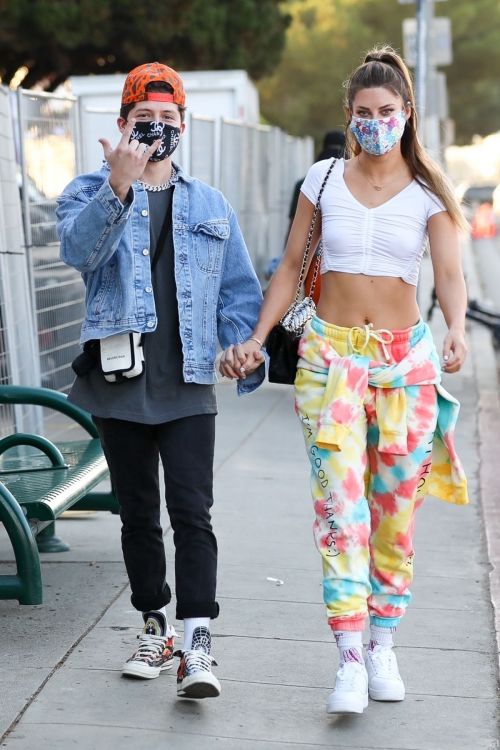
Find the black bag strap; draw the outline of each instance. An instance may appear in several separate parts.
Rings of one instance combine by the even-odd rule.
[[[318,212],[319,212],[321,198],[325,187],[337,159],[332,157],[332,161],[329,166],[318,194],[314,210],[312,217],[301,268],[294,302],[297,303],[300,296],[305,276],[305,272]],[[312,296],[316,283],[320,267],[322,251],[322,245],[320,240],[315,260],[315,265],[309,295]]]
[[[172,226],[172,213],[173,207],[172,202],[170,200],[166,213],[156,245],[154,255],[151,266],[151,271],[154,272],[164,247],[167,235]]]

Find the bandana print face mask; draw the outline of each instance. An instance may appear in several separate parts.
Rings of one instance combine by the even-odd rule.
[[[172,126],[168,124],[154,121],[137,121],[131,135],[130,140],[137,140],[141,143],[151,146],[157,139],[161,138],[161,142],[154,154],[150,157],[149,161],[156,162],[160,161],[168,157],[175,151],[180,139],[180,128]]]
[[[406,123],[406,119],[404,111],[398,113],[389,117],[374,119],[362,118],[353,116],[349,126],[359,144],[363,150],[373,155],[382,155],[387,153],[395,147],[402,137]]]

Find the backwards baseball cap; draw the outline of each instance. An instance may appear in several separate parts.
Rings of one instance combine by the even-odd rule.
[[[172,102],[184,108],[185,104],[185,94],[182,81],[177,72],[171,68],[158,62],[144,64],[137,67],[130,71],[126,78],[122,94],[121,104],[124,105],[132,104],[143,101],[157,101]],[[163,92],[150,92],[146,91],[146,86],[152,82],[163,82],[168,84],[173,88],[173,93]]]

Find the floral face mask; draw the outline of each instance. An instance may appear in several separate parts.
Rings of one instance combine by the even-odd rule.
[[[383,118],[372,119],[353,116],[349,126],[360,146],[363,150],[373,155],[382,155],[387,153],[394,148],[401,139],[406,125],[406,119],[405,112],[402,110],[396,114]]]

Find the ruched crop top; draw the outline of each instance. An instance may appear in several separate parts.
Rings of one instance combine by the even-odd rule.
[[[427,233],[427,222],[432,215],[447,210],[439,199],[415,180],[393,197],[376,208],[367,208],[356,199],[349,190],[344,179],[344,160],[340,158],[334,166],[321,198],[323,256],[321,263],[321,274],[331,270],[347,273],[399,277],[408,284],[417,285],[419,270]],[[331,160],[318,161],[310,168],[300,190],[314,205]]]

